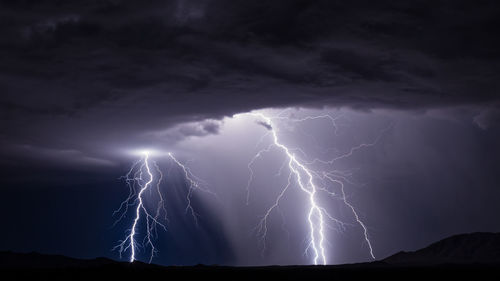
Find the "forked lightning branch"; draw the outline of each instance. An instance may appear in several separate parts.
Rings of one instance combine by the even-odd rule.
[[[161,185],[165,178],[160,168],[156,162],[150,159],[152,154],[148,151],[143,151],[141,159],[134,163],[126,175],[122,177],[125,181],[129,189],[129,196],[122,202],[120,206],[112,215],[119,215],[115,223],[122,221],[132,208],[133,220],[125,238],[121,240],[113,249],[118,251],[121,259],[124,253],[129,253],[129,262],[137,260],[137,251],[142,249],[149,250],[149,263],[159,251],[153,242],[158,235],[158,227],[167,232],[168,216],[166,206],[166,198],[162,190]],[[196,190],[201,191],[216,195],[208,189],[203,182],[193,175],[190,169],[174,157],[172,153],[166,153],[171,162],[179,168],[188,188],[186,199],[187,202],[185,212],[191,214],[196,224],[198,223],[198,215],[192,205],[192,196]],[[146,201],[145,194],[150,194],[155,192],[156,204],[156,208],[148,208]]]
[[[362,237],[365,242],[370,258],[375,259],[374,253],[367,227],[361,218],[353,204],[349,202],[346,195],[344,183],[349,181],[348,176],[333,166],[340,160],[349,157],[355,152],[360,149],[373,146],[378,142],[381,137],[391,126],[381,131],[374,141],[357,145],[346,152],[331,159],[310,158],[302,149],[288,146],[281,141],[278,134],[279,128],[278,121],[286,121],[290,124],[294,124],[321,119],[325,119],[331,123],[333,131],[337,133],[336,117],[329,115],[307,116],[303,118],[295,118],[283,117],[281,113],[276,116],[270,117],[258,111],[239,115],[249,115],[256,118],[257,123],[265,127],[269,131],[260,138],[259,144],[268,138],[271,143],[257,152],[248,164],[250,175],[247,186],[247,205],[250,197],[250,188],[255,175],[253,168],[259,158],[263,157],[273,149],[276,149],[284,154],[286,158],[285,165],[278,170],[280,175],[284,167],[288,168],[287,182],[281,190],[271,206],[266,210],[255,229],[260,238],[263,254],[266,249],[266,243],[269,227],[270,215],[274,212],[279,212],[283,215],[279,209],[280,204],[292,186],[298,187],[303,192],[308,205],[305,222],[309,229],[308,242],[305,253],[312,252],[312,264],[328,264],[327,239],[327,228],[336,225],[343,229],[347,223],[336,217],[329,212],[327,206],[319,204],[321,197],[329,197],[338,198],[352,213],[356,222],[362,231]],[[331,167],[327,170],[314,168],[314,163],[322,163]],[[331,185],[336,186],[341,192],[332,192]]]

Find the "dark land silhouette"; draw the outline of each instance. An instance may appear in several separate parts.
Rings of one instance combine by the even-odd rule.
[[[426,278],[449,280],[500,280],[500,233],[471,233],[452,236],[432,244],[420,250],[412,252],[400,252],[385,259],[369,263],[323,266],[276,266],[254,267],[235,267],[210,265],[184,266],[162,266],[137,262],[132,263],[120,262],[105,258],[100,258],[88,260],[76,259],[58,255],[47,255],[36,253],[24,253],[0,252],[0,272],[3,280],[91,280],[107,278],[114,280],[144,280],[148,278],[161,278],[167,280],[261,280],[371,280],[375,279],[390,280],[422,280]]]

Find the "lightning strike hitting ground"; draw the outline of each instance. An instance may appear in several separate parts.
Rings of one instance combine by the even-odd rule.
[[[337,175],[326,173],[325,172],[324,177],[328,179],[333,183],[335,183],[339,185],[341,189],[342,201],[343,199],[344,204],[350,208],[355,217],[357,223],[361,226],[363,230],[364,238],[369,248],[370,254],[373,259],[375,259],[372,246],[369,238],[367,229],[365,225],[361,220],[353,205],[348,202],[346,196],[344,188],[344,184],[341,180],[333,178]]]
[[[344,229],[347,224],[331,215],[327,210],[318,203],[318,198],[322,193],[339,199],[350,209],[358,225],[362,228],[365,241],[368,247],[370,256],[375,259],[367,228],[354,207],[347,199],[344,187],[344,182],[350,182],[346,174],[340,171],[322,171],[311,166],[316,163],[331,165],[337,161],[351,156],[357,150],[375,145],[387,129],[382,131],[373,143],[361,144],[352,148],[348,152],[329,160],[314,159],[310,161],[305,161],[298,157],[297,152],[307,159],[307,154],[299,148],[291,148],[279,141],[276,125],[272,120],[280,120],[289,121],[294,123],[322,119],[330,121],[333,127],[333,133],[337,136],[337,129],[336,120],[340,117],[333,117],[329,115],[310,116],[300,119],[293,119],[282,116],[283,112],[273,117],[269,117],[261,113],[247,113],[260,119],[257,123],[262,125],[269,131],[260,139],[259,145],[267,135],[271,135],[271,144],[257,152],[248,165],[250,175],[247,186],[247,205],[250,197],[250,187],[254,177],[252,166],[256,161],[273,148],[277,148],[285,154],[287,160],[276,175],[281,175],[283,167],[287,166],[289,171],[287,183],[281,190],[273,204],[267,210],[255,228],[261,239],[263,252],[265,251],[269,217],[274,210],[281,212],[278,207],[286,192],[295,184],[306,194],[309,204],[307,216],[307,223],[309,227],[309,245],[306,249],[306,254],[311,248],[313,255],[313,264],[327,264],[326,241],[326,228],[330,221]],[[340,195],[330,190],[327,181],[340,187]]]
[[[118,213],[124,209],[121,215],[115,223],[115,224],[124,217],[128,210],[129,206],[136,205],[135,212],[135,216],[129,233],[124,240],[119,241],[119,244],[112,249],[114,250],[118,249],[121,259],[122,253],[130,249],[130,255],[129,262],[136,260],[136,251],[138,248],[138,244],[136,240],[136,236],[138,229],[138,224],[141,218],[141,213],[144,214],[146,221],[146,233],[142,244],[151,248],[149,263],[158,251],[152,241],[152,236],[158,224],[166,231],[166,226],[158,220],[161,210],[165,210],[163,197],[159,188],[161,180],[163,176],[160,170],[156,169],[159,176],[156,185],[157,191],[160,195],[160,201],[159,201],[156,215],[152,216],[148,210],[144,205],[144,201],[143,195],[145,191],[151,188],[155,179],[151,170],[149,156],[149,152],[144,152],[144,156],[138,162],[134,163],[128,173],[124,177],[126,182],[129,187],[129,197],[121,204],[119,209],[114,212],[114,214]],[[155,168],[158,165],[154,164]],[[137,193],[137,188],[140,191]]]
[[[153,242],[157,235],[157,227],[160,226],[163,230],[167,231],[166,225],[159,220],[163,216],[163,220],[168,224],[168,218],[167,211],[165,207],[165,198],[161,190],[160,185],[164,177],[159,167],[156,162],[150,160],[150,154],[146,150],[141,159],[134,163],[126,175],[122,177],[129,188],[129,196],[121,204],[119,208],[112,214],[115,215],[121,213],[114,225],[123,219],[131,206],[135,206],[134,215],[134,219],[131,228],[126,232],[130,233],[112,249],[118,251],[121,259],[123,252],[130,251],[129,261],[132,262],[136,260],[136,250],[150,247],[149,264],[158,251]],[[190,169],[180,162],[169,152],[168,157],[183,171],[183,175],[188,185],[186,214],[189,210],[196,224],[198,223],[198,215],[195,211],[191,203],[191,199],[195,190],[200,190],[215,195],[214,193],[209,190],[203,182],[191,173]],[[149,211],[145,204],[144,194],[148,191],[152,192],[154,188],[158,196],[156,211],[154,215]],[[137,236],[140,230],[141,217],[144,217],[145,229],[144,237],[142,243],[138,243]]]

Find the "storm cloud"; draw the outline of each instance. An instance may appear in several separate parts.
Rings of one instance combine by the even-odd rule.
[[[499,105],[500,41],[497,35],[500,8],[492,1],[376,1],[264,1],[187,0],[179,1],[1,1],[0,17],[0,53],[1,61],[0,76],[1,140],[4,151],[16,145],[42,146],[46,149],[95,150],[85,146],[94,141],[96,147],[122,142],[141,143],[135,136],[154,131],[163,131],[179,123],[226,116],[259,108],[292,106],[311,107],[348,107],[363,110],[390,108],[424,111],[434,108],[466,106],[473,109],[479,126],[484,127]],[[58,140],[46,132],[58,132]],[[88,134],[101,136],[89,141]]]

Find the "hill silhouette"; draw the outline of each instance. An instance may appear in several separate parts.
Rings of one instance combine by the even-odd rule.
[[[0,268],[40,268],[38,269],[47,268],[90,267],[101,266],[116,263],[116,261],[106,258],[87,259],[78,259],[60,255],[54,255],[42,254],[34,252],[28,253],[15,253],[10,251],[8,252],[0,252]]]
[[[103,258],[85,260],[56,255],[47,255],[35,253],[24,253],[0,252],[0,273],[3,280],[39,280],[43,279],[58,280],[89,280],[109,278],[116,280],[143,280],[153,278],[163,278],[189,280],[199,279],[204,280],[257,280],[261,279],[272,280],[364,280],[372,279],[393,280],[422,280],[423,278],[463,280],[485,277],[494,280],[500,280],[500,233],[473,233],[453,236],[434,243],[423,249],[412,252],[400,252],[383,260],[369,263],[323,266],[275,266],[253,267],[205,266],[163,266],[146,264],[139,262],[129,263]]]
[[[419,250],[412,252],[400,252],[383,260],[390,264],[423,264],[427,265],[434,264],[458,264],[479,263],[483,264],[492,263],[496,263],[500,264],[500,233],[472,233],[466,234],[455,235],[439,241]]]

